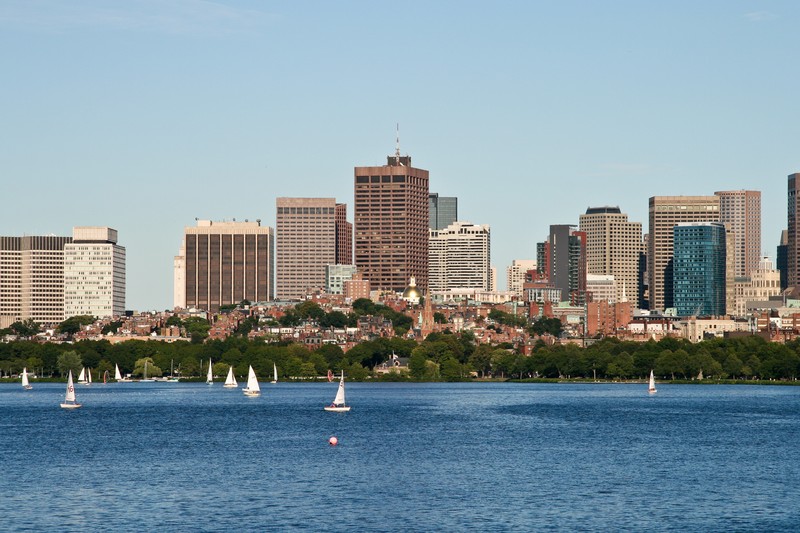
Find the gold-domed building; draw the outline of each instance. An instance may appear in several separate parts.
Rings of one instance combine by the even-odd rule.
[[[403,291],[402,299],[412,305],[418,305],[422,297],[422,292],[416,287],[415,277],[411,276],[408,287]]]

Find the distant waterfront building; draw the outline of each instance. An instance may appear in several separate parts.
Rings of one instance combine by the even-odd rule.
[[[326,287],[325,269],[327,265],[336,264],[337,233],[336,228],[336,202],[334,198],[277,198],[276,231],[276,297],[280,300],[292,300],[303,299],[308,290]]]
[[[743,317],[747,315],[748,302],[764,302],[781,294],[781,274],[778,270],[774,268],[772,261],[767,257],[762,257],[757,269],[751,272],[750,277],[737,278],[736,283],[736,300],[734,312],[736,316]]]
[[[337,203],[335,207],[336,254],[336,264],[341,265],[353,265],[353,224],[347,221],[347,206],[343,203]]]
[[[780,272],[780,286],[782,291],[788,287],[788,230],[782,230],[780,240],[776,250],[776,267]]]
[[[629,222],[627,214],[622,213],[619,207],[589,207],[579,218],[579,229],[586,233],[586,261],[588,274],[613,276],[617,293],[613,301],[621,301],[623,290],[634,307],[639,307],[639,274],[640,256],[643,251],[642,226],[641,222]]]
[[[353,273],[352,279],[346,280],[343,281],[343,290],[345,299],[352,301],[363,298],[370,299],[371,285],[369,280],[363,278],[360,272]]]
[[[43,236],[0,237],[0,327],[5,328],[17,321],[31,320],[44,327],[53,327],[64,321],[64,246],[72,241],[72,237],[54,236]]]
[[[522,297],[523,293],[523,286],[526,273],[531,270],[536,270],[537,266],[536,260],[530,259],[515,259],[510,266],[508,266],[506,270],[507,280],[507,290],[516,294],[517,296]]]
[[[429,287],[431,291],[445,291],[458,288],[474,288],[486,291],[491,290],[490,245],[490,227],[486,225],[479,225],[468,222],[456,222],[441,230],[430,230],[429,249]]]
[[[429,229],[434,230],[440,230],[445,228],[458,220],[458,204],[457,197],[440,197],[438,193],[429,193]]]
[[[329,294],[344,294],[344,285],[345,281],[352,280],[357,271],[356,265],[345,265],[337,264],[335,265],[326,265],[325,269],[326,287],[326,292]]]
[[[800,189],[800,173],[796,173],[788,176],[788,200],[787,223],[787,283],[788,287],[794,289],[796,293],[800,288],[800,229],[797,225],[798,212],[800,209],[800,194],[797,193]]]
[[[662,311],[674,306],[672,290],[673,229],[677,223],[698,222],[718,222],[720,217],[720,200],[718,196],[654,196],[649,199],[649,233],[647,258],[649,309]]]
[[[561,301],[570,301],[574,305],[583,305],[585,301],[587,268],[586,263],[586,233],[570,225],[551,225],[547,241],[537,244],[537,262],[543,274],[552,286],[562,291]]]
[[[735,265],[734,274],[737,278],[747,276],[758,267],[761,255],[761,192],[750,190],[737,190],[735,191],[719,191],[714,194],[720,198],[720,221],[729,224],[734,234]]]
[[[497,270],[496,266],[490,266],[490,277],[489,290],[493,292],[498,292],[498,279]]]
[[[74,227],[72,242],[65,245],[64,252],[64,318],[81,315],[87,315],[100,318],[121,316],[125,313],[126,281],[126,249],[118,244],[118,231],[108,227]]]
[[[184,239],[179,254],[174,259],[175,281],[174,306],[180,308],[197,308],[215,312],[223,305],[234,305],[246,300],[253,302],[271,300],[274,296],[273,252],[274,248],[274,234],[272,228],[261,226],[260,220],[239,222],[199,220],[196,227],[186,227]]]
[[[724,316],[726,312],[726,233],[724,224],[717,222],[696,222],[694,223],[678,223],[673,228],[673,283],[674,305],[678,316]]]
[[[355,264],[374,289],[401,292],[406,288],[409,279],[414,276],[421,291],[426,292],[428,288],[429,171],[412,167],[410,156],[400,156],[399,148],[394,156],[388,156],[386,166],[354,167],[354,199]]]
[[[617,283],[613,275],[597,274],[587,274],[586,290],[591,296],[591,301],[597,302],[602,301],[613,303],[617,303]],[[619,297],[621,302],[622,296]]]

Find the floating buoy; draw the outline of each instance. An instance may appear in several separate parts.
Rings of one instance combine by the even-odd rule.
[[[338,444],[338,440],[337,437],[333,436],[331,436],[328,441],[331,446],[335,446]]]

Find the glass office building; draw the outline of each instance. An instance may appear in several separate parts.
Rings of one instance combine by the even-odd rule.
[[[673,261],[672,269],[674,304],[678,316],[721,316],[726,314],[726,233],[724,224],[716,222],[699,222],[695,223],[679,223],[673,227]]]

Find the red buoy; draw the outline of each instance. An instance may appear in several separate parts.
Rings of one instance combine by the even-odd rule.
[[[328,441],[331,446],[335,446],[338,444],[338,440],[337,437],[333,436],[331,436]]]

